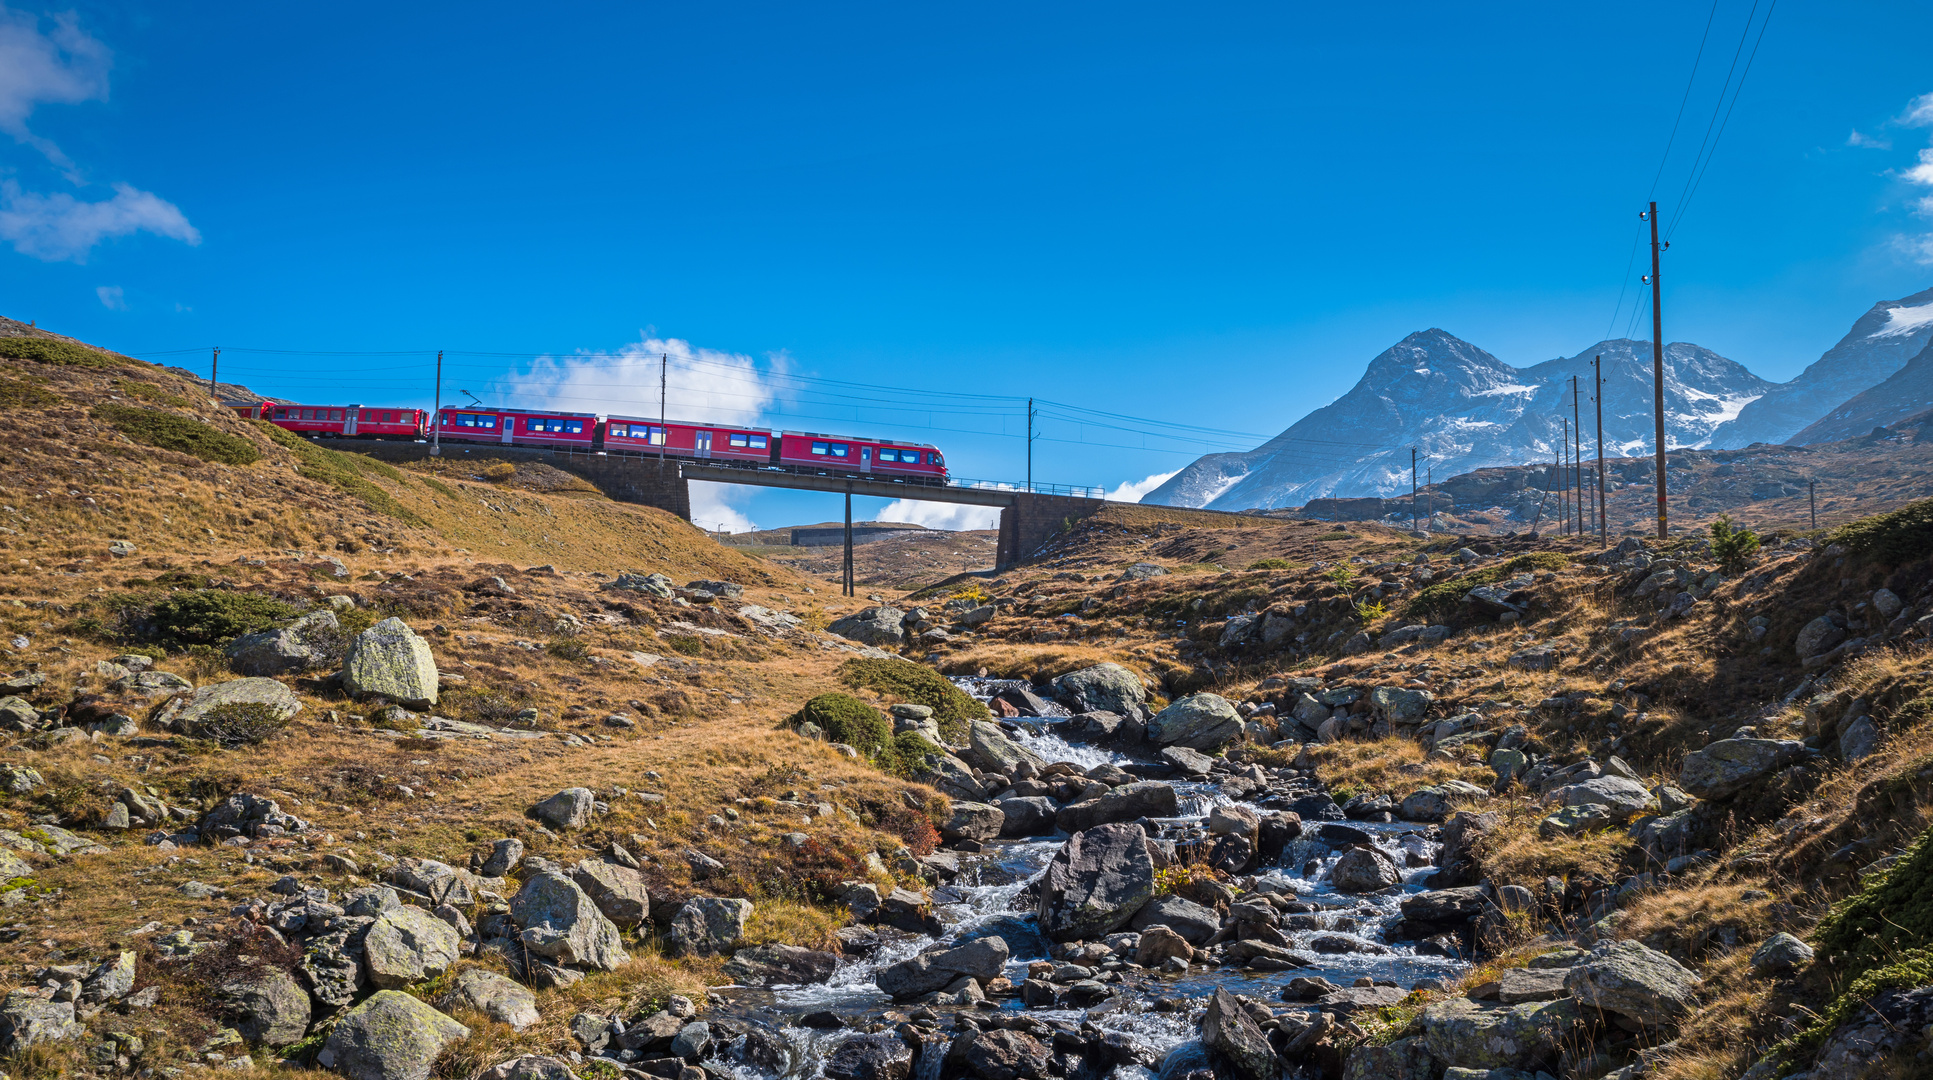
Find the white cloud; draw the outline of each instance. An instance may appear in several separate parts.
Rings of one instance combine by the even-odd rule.
[[[125,299],[123,287],[119,286],[104,286],[97,287],[96,291],[101,303],[110,310],[124,311],[128,309]]]
[[[1852,130],[1845,145],[1856,148],[1890,149],[1892,145],[1891,141],[1881,137],[1870,136],[1856,130]]]
[[[1919,96],[1910,102],[1898,122],[1910,126],[1933,126],[1933,92]]]
[[[1177,474],[1179,470],[1151,475],[1140,481],[1132,481],[1124,482],[1106,493],[1104,498],[1109,501],[1138,503],[1141,499]]]
[[[1918,235],[1902,234],[1894,238],[1895,246],[1913,260],[1923,265],[1933,265],[1933,235],[1923,233]],[[1916,164],[1903,171],[1900,175],[1907,183],[1923,187],[1933,188],[1933,146],[1918,151]],[[1933,92],[1914,98],[1897,122],[1909,126],[1933,126]],[[1915,201],[1915,209],[1918,216],[1933,219],[1933,194],[1928,194]]]
[[[768,373],[782,373],[788,365],[784,355],[772,357],[767,372],[762,372],[751,356],[698,347],[679,339],[648,338],[613,352],[582,352],[564,357],[539,357],[527,371],[498,380],[497,390],[514,404],[567,411],[593,412],[653,419],[658,418],[661,365],[667,372],[666,415],[670,421],[699,420],[730,424],[756,424],[766,409],[780,401],[780,393],[765,379]]]
[[[80,29],[73,13],[52,17],[50,30],[43,32],[38,17],[0,6],[0,130],[43,153],[55,166],[71,172],[75,166],[54,143],[34,134],[26,123],[39,104],[71,104],[107,99],[111,54],[104,44]]]
[[[751,531],[757,526],[735,503],[741,504],[747,501],[757,489],[745,486],[722,484],[700,481],[688,481],[692,523],[704,529],[736,533]]]
[[[882,521],[915,523],[934,530],[962,531],[996,529],[999,523],[1000,507],[928,502],[901,499],[892,502],[876,515],[875,520]]]
[[[114,198],[96,202],[83,201],[63,192],[49,195],[23,191],[15,181],[0,182],[0,238],[10,242],[19,253],[47,261],[71,261],[84,264],[89,251],[102,240],[145,231],[198,246],[202,237],[176,206],[159,197],[126,184],[116,184]]]

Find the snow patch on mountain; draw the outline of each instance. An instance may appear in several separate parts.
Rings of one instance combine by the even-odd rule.
[[[1888,320],[1885,326],[1867,336],[1874,338],[1907,336],[1933,325],[1933,303],[1912,306],[1899,306],[1886,309]]]

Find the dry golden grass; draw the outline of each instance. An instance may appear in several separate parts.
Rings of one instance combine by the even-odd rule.
[[[1318,778],[1340,802],[1358,793],[1385,793],[1400,798],[1419,788],[1458,779],[1485,787],[1495,781],[1495,773],[1487,767],[1463,761],[1428,760],[1420,744],[1410,739],[1393,737],[1369,741],[1344,741],[1312,748],[1309,755],[1316,768]]]

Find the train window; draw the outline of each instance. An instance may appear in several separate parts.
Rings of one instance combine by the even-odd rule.
[[[583,430],[583,422],[580,420],[572,420],[567,422],[568,431],[572,433],[581,433]]]
[[[811,454],[823,456],[829,454],[829,443],[816,441],[811,444]]]
[[[927,456],[929,464],[939,466],[944,464],[942,457],[939,453],[929,453]]]
[[[275,409],[275,419],[288,419],[289,410],[283,408]]]
[[[883,462],[895,462],[899,461],[899,451],[888,448],[881,448],[877,450],[877,460]]]
[[[752,435],[750,438],[750,448],[755,449],[764,449],[768,448],[768,437],[764,435]]]
[[[729,446],[735,448],[746,448],[748,445],[748,436],[742,433],[733,433],[729,435]]]
[[[849,448],[847,444],[839,443],[828,443],[830,455],[836,457],[844,457],[848,456]]]

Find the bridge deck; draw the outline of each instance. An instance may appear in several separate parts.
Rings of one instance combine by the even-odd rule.
[[[691,460],[678,461],[682,478],[689,480],[839,493],[899,499],[1004,507],[1015,505],[1015,490],[915,484],[885,480],[866,480],[773,469],[754,469],[702,464]]]

